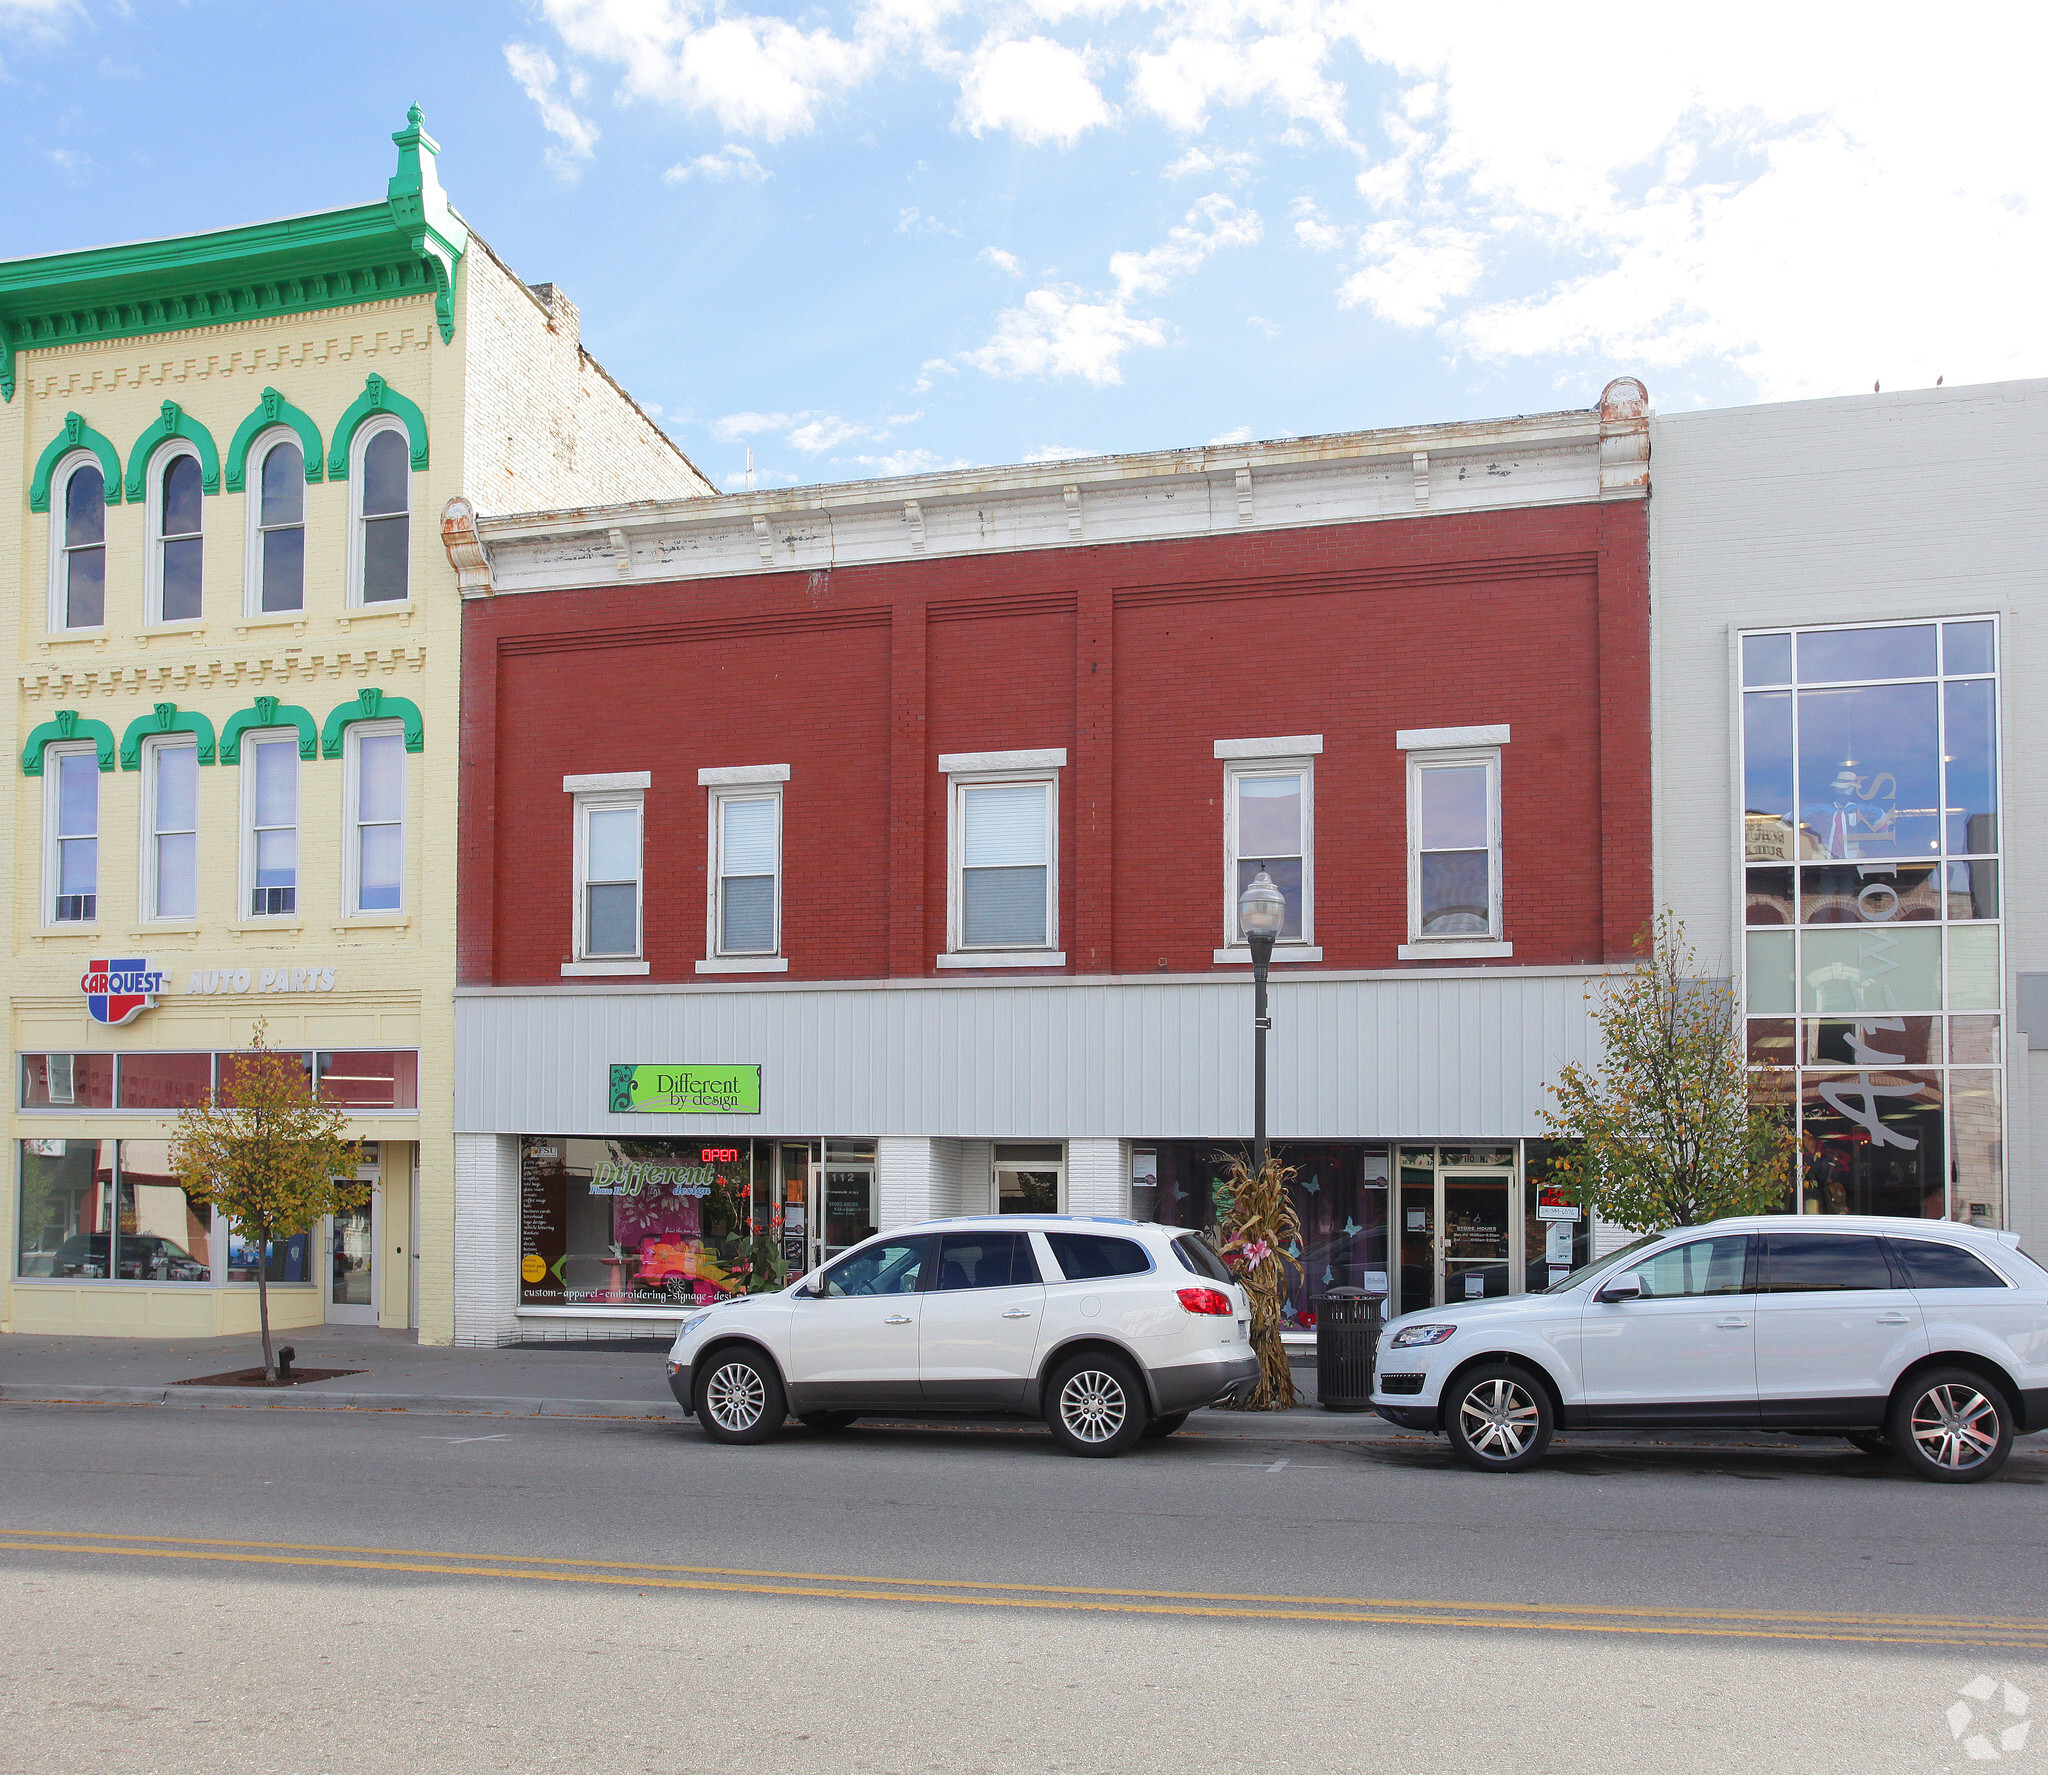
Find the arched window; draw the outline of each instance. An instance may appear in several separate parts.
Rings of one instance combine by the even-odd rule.
[[[173,622],[198,619],[202,614],[203,550],[201,464],[196,454],[185,448],[160,455],[151,494],[152,549],[155,554],[152,621]]]
[[[409,440],[397,423],[386,423],[369,432],[361,451],[361,467],[355,483],[359,489],[359,542],[360,602],[366,604],[404,600],[409,597],[409,509],[411,472]]]
[[[53,626],[64,629],[95,628],[103,625],[105,582],[105,483],[101,467],[89,458],[81,458],[63,477],[64,496],[58,506],[58,566]]]
[[[258,592],[253,614],[302,611],[304,603],[305,528],[305,465],[301,446],[289,436],[282,436],[262,448],[258,476],[254,581]]]

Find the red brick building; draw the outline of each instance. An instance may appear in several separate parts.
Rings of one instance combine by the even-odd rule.
[[[508,1335],[554,1317],[645,1320],[779,1264],[802,1268],[876,1225],[1008,1205],[1205,1222],[1218,1151],[1248,1135],[1250,983],[1233,911],[1241,884],[1263,866],[1290,904],[1274,968],[1273,1127],[1297,1165],[1308,1240],[1298,1310],[1341,1281],[1418,1302],[1521,1287],[1570,1255],[1533,1213],[1542,1084],[1586,1045],[1583,990],[1651,913],[1647,399],[1623,380],[1590,412],[573,512],[480,519],[458,500],[443,529],[464,587],[458,1312],[471,1335]]]

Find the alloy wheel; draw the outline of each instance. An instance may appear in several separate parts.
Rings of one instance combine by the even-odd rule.
[[[1063,1425],[1078,1441],[1096,1445],[1111,1440],[1123,1427],[1129,1411],[1124,1387],[1115,1376],[1101,1370],[1081,1369],[1072,1375],[1061,1390],[1058,1408]]]
[[[706,1383],[705,1400],[711,1415],[720,1428],[731,1433],[741,1433],[751,1429],[761,1420],[766,1408],[766,1390],[761,1376],[751,1364],[736,1361],[724,1364],[714,1372]]]
[[[1998,1411],[1979,1389],[1962,1385],[1943,1384],[1929,1389],[1914,1404],[1909,1428],[1917,1446],[1930,1461],[1953,1472],[1969,1471],[1989,1458],[1999,1445]]]
[[[1521,1384],[1497,1376],[1471,1388],[1459,1405],[1459,1417],[1464,1439],[1476,1453],[1497,1460],[1511,1460],[1524,1453],[1531,1445],[1539,1428],[1540,1414],[1536,1401]]]

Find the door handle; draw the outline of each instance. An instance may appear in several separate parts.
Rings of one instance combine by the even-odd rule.
[[[1741,1329],[1747,1327],[1748,1321],[1744,1318],[1736,1317],[1734,1318],[1725,1318],[1717,1322],[1717,1328],[1726,1329]]]
[[[1006,1319],[1018,1319],[1031,1316],[1030,1310],[1019,1307],[1013,1307],[1004,1311],[1001,1316]]]
[[[1903,1326],[1911,1323],[1910,1317],[1902,1312],[1879,1316],[1877,1322],[1884,1325]]]
[[[884,1323],[890,1325],[898,1325],[910,1323],[910,1315],[898,1315],[886,1316]]]

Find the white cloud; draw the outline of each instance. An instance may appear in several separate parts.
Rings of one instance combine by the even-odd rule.
[[[1312,251],[1332,251],[1344,247],[1349,237],[1349,231],[1328,221],[1311,196],[1304,195],[1296,198],[1290,206],[1290,215],[1297,240]]]
[[[1263,223],[1258,211],[1245,209],[1218,192],[1200,199],[1169,232],[1164,242],[1141,253],[1119,252],[1111,256],[1110,268],[1120,296],[1162,292],[1181,277],[1192,272],[1221,247],[1255,245],[1263,235]]]
[[[958,375],[958,367],[945,358],[932,358],[924,361],[920,366],[918,378],[911,386],[910,393],[926,393],[934,386],[933,378],[938,375]]]
[[[871,427],[830,414],[808,417],[788,431],[785,442],[800,450],[812,454],[822,453],[846,442],[880,435]]]
[[[933,234],[952,233],[957,235],[958,230],[950,228],[935,216],[929,215],[914,207],[906,207],[899,211],[896,227],[896,232],[908,234]]]
[[[995,377],[1078,376],[1098,387],[1122,383],[1120,359],[1133,346],[1163,346],[1168,340],[1164,321],[1130,316],[1121,298],[1092,302],[1085,300],[1082,292],[1069,286],[1039,288],[1028,293],[1021,307],[1005,310],[998,318],[995,332],[986,345],[962,355],[967,362]]]
[[[1255,314],[1246,316],[1246,324],[1260,332],[1267,339],[1278,338],[1283,329],[1265,317]]]
[[[763,413],[750,411],[726,415],[712,422],[711,429],[714,436],[727,441],[759,435],[763,433],[787,431],[804,416],[793,417],[783,413]]]
[[[1270,6],[1246,0],[1239,10],[1227,2],[1204,6],[1200,0],[1183,0],[1157,49],[1134,56],[1130,93],[1134,102],[1183,134],[1196,134],[1207,126],[1213,108],[1265,102],[1290,120],[1312,124],[1331,140],[1348,141],[1342,84],[1328,79],[1322,70],[1331,48],[1324,17],[1334,26],[1346,15],[1339,5]],[[1292,11],[1291,27],[1258,35],[1259,26]]]
[[[758,469],[751,471],[742,468],[725,472],[721,477],[722,485],[729,491],[744,491],[767,486],[791,486],[800,484],[800,476],[782,471]]]
[[[834,413],[805,410],[797,413],[747,411],[726,415],[710,423],[713,436],[728,442],[778,433],[786,444],[808,454],[820,454],[852,440],[887,440],[889,429],[850,420]],[[892,419],[889,424],[910,423],[922,417],[920,412]]]
[[[1258,156],[1251,150],[1235,151],[1209,150],[1196,144],[1162,170],[1162,177],[1172,181],[1195,176],[1219,176],[1240,187],[1249,180],[1252,169],[1258,165]]]
[[[560,174],[573,178],[579,170],[578,163],[591,159],[600,132],[553,91],[559,74],[554,60],[543,51],[522,42],[508,42],[502,50],[510,73],[539,111],[542,124],[560,144],[547,150],[546,162]]]
[[[1114,124],[1116,116],[1091,78],[1088,55],[1041,36],[982,44],[971,57],[961,84],[959,121],[976,136],[993,129],[1006,129],[1028,143],[1071,146],[1089,129]]]
[[[752,150],[742,145],[727,143],[719,149],[669,167],[662,175],[664,184],[681,184],[693,178],[699,178],[722,182],[735,179],[746,182],[763,182],[773,177],[773,173],[762,165]]]
[[[1379,319],[1418,328],[1438,321],[1449,299],[1469,293],[1485,269],[1483,237],[1448,225],[1415,225],[1403,220],[1373,223],[1362,232],[1359,250],[1367,265],[1346,278],[1339,291],[1339,306],[1367,305]]]
[[[1054,444],[1040,446],[1026,453],[1020,460],[1025,463],[1043,463],[1085,458],[1101,455],[1101,451]]]
[[[966,458],[946,459],[930,451],[922,449],[905,449],[878,456],[859,455],[855,460],[878,476],[891,477],[967,468],[973,466]]]
[[[1022,263],[1015,255],[1003,249],[992,247],[986,247],[976,256],[1012,276],[1022,276]]]
[[[1251,441],[1253,437],[1253,429],[1248,425],[1241,425],[1207,440],[1210,446],[1226,446]]]

